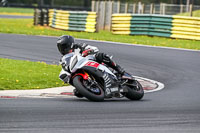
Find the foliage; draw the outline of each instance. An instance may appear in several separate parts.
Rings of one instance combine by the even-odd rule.
[[[136,3],[140,2],[148,4],[150,3],[154,3],[158,4],[161,3],[176,4],[186,4],[187,0],[119,0],[120,2],[125,2]],[[200,6],[200,1],[198,0],[193,0],[193,1],[189,1],[192,3],[193,2],[193,4],[197,4],[195,5],[199,4]],[[118,1],[118,0],[114,0],[114,1]],[[104,1],[106,0],[101,0]],[[97,1],[99,0],[95,0]]]
[[[121,2],[126,1],[132,3],[136,3],[140,2],[145,3],[171,3],[171,0],[121,0]]]
[[[75,6],[84,6],[85,4],[90,5],[91,5],[91,0],[9,0],[9,3],[13,3],[24,4],[31,5],[35,4],[40,5],[38,4],[44,3],[46,5],[51,5],[53,3],[55,4],[53,5],[72,6],[70,5]],[[186,4],[187,0],[121,0],[119,1],[124,2],[126,1],[132,3],[142,2],[143,3],[157,3],[157,4],[161,3],[178,4]],[[196,5],[200,5],[200,1],[198,0],[194,0],[190,2],[192,2]],[[118,0],[114,0],[116,1]]]
[[[70,5],[75,6],[84,6],[84,2],[90,3],[90,0],[10,0],[7,2],[11,4],[13,3],[29,5],[40,5],[42,3],[46,5],[52,5],[50,4],[54,3],[54,5],[67,6],[72,6]]]
[[[157,3],[157,4],[161,3],[176,4],[186,4],[187,2],[187,0],[120,0],[121,2],[125,2],[125,1],[133,3],[141,2],[144,3]],[[198,0],[194,0],[189,2],[194,2],[192,3],[197,5],[198,3],[200,6],[200,1]]]

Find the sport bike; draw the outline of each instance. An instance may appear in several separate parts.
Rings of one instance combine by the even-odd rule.
[[[131,75],[125,72],[123,76],[119,76],[117,72],[108,68],[105,64],[101,64],[95,61],[95,59],[94,55],[89,55],[85,57],[81,56],[80,49],[75,49],[75,51],[71,53],[64,55],[61,59],[60,63],[62,67],[62,69],[60,73],[59,78],[66,83],[68,83],[75,87],[78,92],[84,97],[92,101],[102,101],[106,98],[110,98],[115,97],[120,98],[125,97],[131,100],[138,100],[142,99],[144,95],[144,91],[143,88],[139,82]]]

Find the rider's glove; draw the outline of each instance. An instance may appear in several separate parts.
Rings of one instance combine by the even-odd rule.
[[[94,52],[93,51],[92,49],[88,49],[82,52],[82,56],[85,57]]]
[[[85,48],[89,45],[85,43],[74,43],[73,45],[73,49],[76,49],[78,48],[82,51],[81,52],[85,50]]]

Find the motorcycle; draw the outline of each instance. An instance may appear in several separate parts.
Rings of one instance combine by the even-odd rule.
[[[110,68],[109,68],[104,64],[100,64],[93,59],[95,59],[94,55],[89,55],[85,57],[81,56],[80,49],[75,49],[74,52],[64,55],[61,59],[60,63],[62,67],[62,69],[60,73],[59,78],[66,83],[70,84],[76,88],[75,90],[79,92],[82,95],[76,97],[85,97],[89,100],[94,101],[102,101],[107,98],[110,98],[115,97],[120,98],[125,97],[131,100],[138,100],[142,99],[144,95],[144,91],[142,85],[131,75],[125,72],[123,76],[117,76],[117,72],[116,72]]]

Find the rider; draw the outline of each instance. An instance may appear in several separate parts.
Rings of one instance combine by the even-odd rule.
[[[110,58],[110,56],[104,53],[100,53],[97,47],[91,46],[84,43],[77,44],[74,42],[74,38],[72,36],[64,35],[60,37],[59,37],[57,41],[57,45],[59,52],[63,55],[67,54],[71,52],[73,52],[73,50],[78,48],[82,51],[80,51],[83,56],[86,56],[90,54],[94,54],[95,56],[96,61],[99,63],[104,63],[110,67],[115,70],[121,75],[123,75],[125,71],[117,64]]]
[[[118,74],[122,76],[123,75],[125,71],[117,64],[112,60],[110,56],[104,53],[100,53],[97,47],[91,46],[87,44],[83,43],[78,43],[80,44],[75,43],[74,38],[72,36],[64,35],[60,37],[59,37],[57,41],[57,45],[59,52],[63,55],[73,52],[75,48],[76,49],[79,48],[80,50],[80,52],[84,57],[90,54],[96,55],[95,56],[95,60],[99,63],[103,63],[107,65],[118,72]],[[78,95],[78,93],[75,88],[75,95]]]

